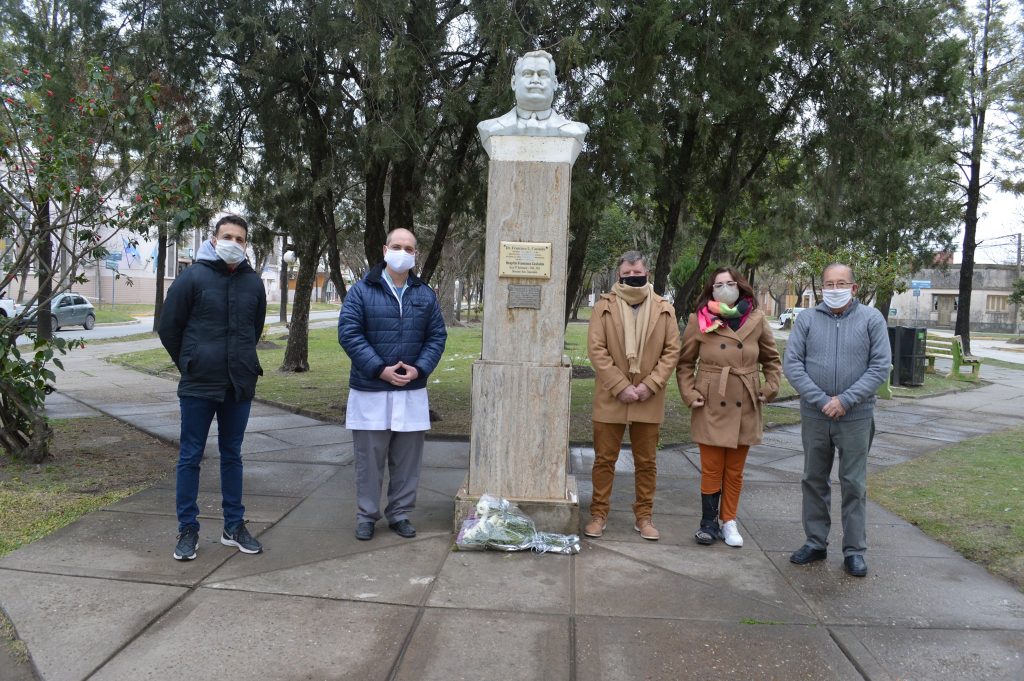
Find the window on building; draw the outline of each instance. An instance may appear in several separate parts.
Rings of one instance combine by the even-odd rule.
[[[988,295],[987,298],[986,311],[996,313],[1008,313],[1009,305],[1008,295]]]

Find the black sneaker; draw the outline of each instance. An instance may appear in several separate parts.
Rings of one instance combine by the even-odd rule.
[[[188,527],[178,535],[178,541],[173,556],[174,559],[181,561],[195,559],[197,554],[198,534],[198,529],[193,527]]]
[[[241,552],[249,554],[257,554],[262,552],[263,547],[248,531],[246,525],[248,521],[243,521],[238,524],[234,530],[230,533],[226,530],[222,531],[221,542],[224,545],[237,547]]]

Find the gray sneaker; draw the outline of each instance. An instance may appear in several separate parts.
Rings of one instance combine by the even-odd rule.
[[[226,528],[223,532],[221,538],[221,543],[228,546],[236,546],[241,552],[249,554],[257,554],[262,552],[263,547],[248,531],[246,525],[248,521],[241,521],[230,533]]]
[[[195,559],[197,554],[198,534],[198,529],[193,527],[188,527],[178,535],[178,541],[173,556],[175,560],[183,561]]]

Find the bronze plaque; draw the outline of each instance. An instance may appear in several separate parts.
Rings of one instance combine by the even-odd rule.
[[[518,242],[500,241],[499,246],[500,251],[499,260],[499,277],[507,277],[551,279],[551,243],[537,242]]]
[[[510,284],[508,287],[508,296],[507,309],[517,308],[540,309],[541,305],[541,285],[522,285]]]

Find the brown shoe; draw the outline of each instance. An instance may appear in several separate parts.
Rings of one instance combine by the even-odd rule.
[[[598,538],[602,536],[607,524],[606,518],[599,516],[593,516],[584,528],[584,535],[589,537]]]
[[[660,537],[660,534],[653,524],[651,518],[646,517],[638,519],[634,527],[635,530],[639,532],[642,538],[653,541],[657,541]]]

